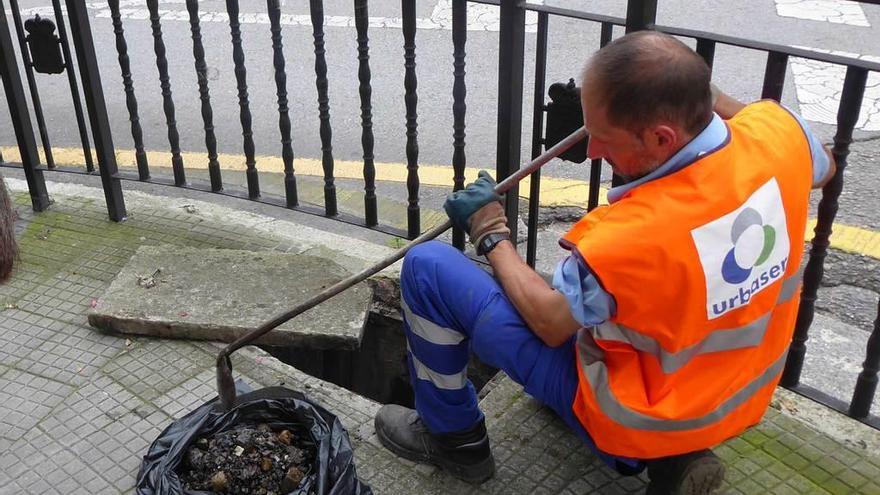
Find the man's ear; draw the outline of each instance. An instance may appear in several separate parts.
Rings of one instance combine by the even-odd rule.
[[[679,140],[679,133],[669,125],[659,125],[654,128],[655,139],[658,147],[671,150],[675,149],[677,147]]]
[[[664,160],[673,154],[679,147],[681,136],[671,125],[661,124],[644,129],[644,133],[643,140],[655,156]]]

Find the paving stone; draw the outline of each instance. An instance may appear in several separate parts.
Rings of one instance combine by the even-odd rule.
[[[132,337],[125,341],[130,343],[113,359],[103,368],[106,373],[136,395],[146,400],[151,400],[166,393],[207,369],[213,369],[215,365],[214,357],[187,343],[179,341]]]
[[[57,438],[65,449],[93,468],[106,486],[120,492],[134,486],[134,477],[140,465],[140,459],[149,445],[170,422],[169,416],[151,404],[137,397],[107,375],[99,374],[64,401],[55,412],[44,419],[39,428],[51,433],[53,438]]]
[[[176,420],[191,412],[205,403],[217,397],[216,372],[209,368],[164,394],[151,401],[166,414]]]
[[[69,395],[73,390],[71,386],[12,368],[0,377],[0,436],[10,440],[16,440],[36,424],[44,416]]]
[[[15,363],[17,368],[28,372],[71,385],[79,385],[84,383],[100,368],[124,348],[124,340],[114,337],[100,334],[91,329],[80,326],[58,322],[50,324],[55,328],[54,334],[46,334],[44,339],[37,347],[23,353],[21,359]]]
[[[90,307],[91,301],[97,298],[106,288],[105,283],[84,276],[62,271],[37,284],[16,303],[17,308],[34,313],[39,313],[47,317],[78,324],[85,324],[84,312]]]
[[[34,321],[33,314],[14,309],[0,312],[0,359],[0,363],[9,366],[14,366],[21,360],[24,355],[37,348],[56,332],[52,329],[47,327],[47,321]],[[60,323],[48,321],[50,325],[60,325]]]

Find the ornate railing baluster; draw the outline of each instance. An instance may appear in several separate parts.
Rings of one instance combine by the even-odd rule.
[[[293,165],[294,155],[292,145],[291,131],[286,84],[287,78],[285,67],[280,19],[281,12],[279,0],[267,0],[267,6],[269,14],[272,35],[273,57],[279,114],[279,126],[282,143],[282,156],[284,167],[284,177],[286,204],[289,208],[298,206],[298,196]]]
[[[540,155],[544,144],[543,133],[544,100],[548,33],[549,15],[542,11],[538,16],[536,44],[535,75],[533,109],[532,144],[531,155],[533,159]],[[530,194],[528,206],[528,213],[526,259],[528,265],[534,268],[536,260],[538,218],[540,210],[540,168],[530,176]]]
[[[201,112],[205,133],[205,141],[208,154],[208,167],[212,192],[219,192],[223,190],[221,171],[217,156],[217,143],[214,129],[212,108],[210,100],[207,66],[201,32],[198,5],[198,0],[186,0],[186,7],[188,12],[193,46],[194,65],[197,76],[201,106]]]
[[[466,54],[465,50],[467,37],[467,0],[453,0],[452,7],[452,34],[454,50],[453,55],[453,73],[454,77],[453,90],[453,136],[454,140],[452,162],[454,174],[453,179],[453,190],[456,191],[464,188],[466,160],[465,146],[466,130],[466,84],[465,80],[466,70]],[[453,231],[453,245],[463,251],[465,244],[465,231],[456,227]]]
[[[848,66],[837,116],[837,130],[832,151],[837,165],[837,170],[833,178],[823,187],[822,196],[818,208],[818,216],[808,262],[805,269],[804,280],[793,340],[790,348],[780,384],[786,387],[792,387],[798,384],[805,354],[809,328],[813,319],[818,289],[824,275],[824,262],[828,248],[834,220],[838,209],[838,201],[843,185],[843,175],[846,167],[853,130],[858,119],[865,90],[868,72],[862,68]]]
[[[43,147],[47,166],[51,169],[55,168],[55,164],[46,126],[41,103],[28,47],[17,0],[10,0],[10,5],[13,17],[13,20],[19,43],[20,51],[33,104],[34,112],[38,125],[38,129]]]
[[[154,49],[160,80],[160,84],[163,100],[163,108],[166,120],[168,138],[172,156],[172,164],[175,186],[184,186],[186,182],[185,173],[179,145],[179,134],[177,128],[174,103],[172,96],[166,51],[161,28],[160,17],[158,11],[158,0],[147,0],[148,7],[154,41]]]
[[[119,0],[108,0],[111,13],[111,18],[115,36],[116,46],[126,99],[126,104],[129,116],[132,137],[135,147],[135,155],[139,179],[147,182],[150,178],[149,167],[144,147],[143,134],[140,123],[137,99],[134,90],[134,86],[130,66],[130,61],[120,11]]]
[[[781,100],[787,68],[788,56],[787,54],[776,52],[768,52],[762,92],[762,99],[772,99],[777,101]]]
[[[323,25],[324,19],[323,0],[310,0],[310,11],[314,42],[316,83],[318,94],[321,144],[322,154],[322,164],[324,175],[324,182],[325,216],[337,216],[337,208],[336,191],[334,181],[334,162],[332,152],[332,131],[330,123],[327,69]]]
[[[369,64],[368,13],[368,0],[354,0],[355,22],[357,33],[359,68],[358,72],[361,107],[362,135],[361,139],[363,151],[363,173],[365,184],[365,194],[364,198],[365,210],[365,223],[369,226],[374,226],[378,224],[377,198],[375,192],[374,139],[372,128],[371,85],[371,73]]]
[[[866,418],[870,412],[871,407],[878,383],[878,371],[880,371],[880,300],[878,300],[878,307],[877,316],[874,322],[874,328],[867,342],[866,351],[866,356],[861,373],[859,374],[850,406],[849,411],[850,416],[857,418]]]
[[[226,4],[233,48],[234,71],[236,78],[240,112],[240,122],[242,127],[243,143],[246,165],[246,173],[249,198],[255,199],[260,197],[259,180],[255,160],[255,148],[252,129],[252,117],[249,107],[249,98],[246,75],[245,56],[243,51],[239,15],[239,0],[226,0]]]
[[[404,79],[406,114],[406,142],[408,203],[407,212],[407,230],[409,238],[416,238],[421,232],[420,221],[418,159],[417,102],[418,104],[417,88],[415,43],[416,21],[415,0],[401,0],[402,8],[402,27],[404,38],[405,79]]]
[[[710,69],[713,67],[716,43],[715,41],[702,38],[697,38],[696,51],[704,60]]]

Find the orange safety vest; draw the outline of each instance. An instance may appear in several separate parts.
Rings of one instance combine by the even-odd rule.
[[[675,455],[711,447],[760,422],[779,379],[793,332],[800,292],[800,266],[812,179],[810,146],[796,118],[771,100],[749,105],[727,122],[730,141],[677,172],[635,187],[614,204],[596,209],[585,216],[559,242],[583,260],[616,303],[617,312],[607,323],[580,330],[577,341],[579,388],[572,408],[599,448],[610,454],[645,459]]]

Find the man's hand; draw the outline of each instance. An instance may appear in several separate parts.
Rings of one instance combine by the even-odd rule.
[[[500,201],[501,197],[495,190],[496,182],[487,171],[481,170],[478,174],[478,179],[473,183],[467,185],[464,189],[451,193],[447,198],[444,204],[444,209],[455,226],[466,231],[470,231],[469,219],[477,210],[490,203]]]

